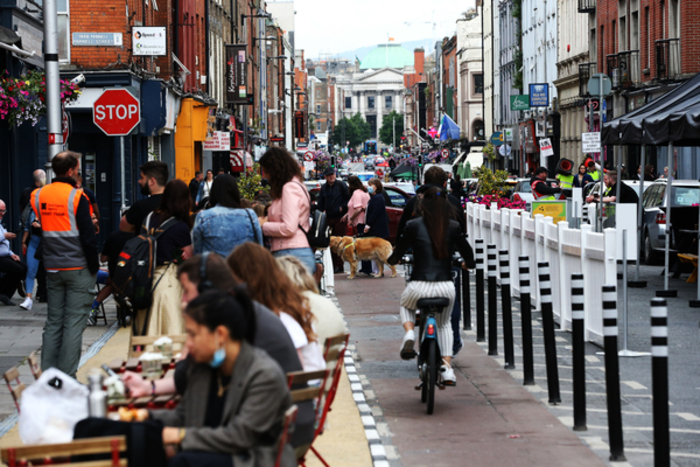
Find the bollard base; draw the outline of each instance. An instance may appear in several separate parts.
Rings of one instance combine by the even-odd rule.
[[[551,405],[558,405],[562,403],[561,399],[559,398],[554,399],[550,398],[548,402]]]
[[[492,350],[488,351],[488,356],[498,356],[498,352],[496,351],[490,351]]]
[[[639,280],[641,281],[628,281],[628,287],[633,288],[646,288],[647,286],[647,281],[643,281]]]
[[[694,308],[700,308],[700,300],[689,300],[689,307]]]
[[[506,364],[505,366],[504,364],[504,369],[511,370],[516,368],[515,364]]]
[[[468,331],[472,330],[473,329],[471,325],[469,326],[465,326],[464,325],[463,330]]]
[[[486,339],[485,338],[481,338],[477,337],[476,342],[486,342]]]
[[[673,297],[677,297],[677,290],[660,290],[656,291],[656,297],[667,297],[671,298]]]
[[[626,462],[627,460],[623,453],[619,455],[611,455],[608,459],[612,462]]]
[[[534,386],[536,384],[534,380],[530,381],[524,381],[523,384],[525,386]]]
[[[587,426],[585,425],[581,426],[575,426],[571,429],[574,431],[587,431]]]
[[[618,352],[618,356],[621,357],[636,357],[651,356],[651,352],[644,352],[632,351],[627,349],[623,349]]]

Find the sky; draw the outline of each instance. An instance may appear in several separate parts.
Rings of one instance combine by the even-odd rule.
[[[387,37],[393,37],[397,43],[433,38],[437,39],[455,34],[455,21],[466,9],[474,7],[474,0],[433,0],[429,2],[420,0],[294,0],[296,14],[295,21],[295,48],[305,50],[306,58],[317,58],[322,54],[332,55],[366,46],[373,46],[387,42]]]

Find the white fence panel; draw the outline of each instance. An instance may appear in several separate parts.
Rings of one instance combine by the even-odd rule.
[[[506,239],[507,241],[505,248],[509,250],[509,260],[511,283],[511,292],[512,296],[519,296],[519,267],[518,259],[520,255],[520,251],[521,242],[520,238],[521,232],[521,217],[522,211],[518,210],[508,210],[508,218],[509,216],[507,235]]]
[[[530,213],[524,213],[522,221],[522,255],[528,256],[529,260],[531,291],[531,300],[537,309],[538,307],[538,303],[539,289],[537,277],[537,265],[535,239],[536,239],[536,222],[530,215]]]
[[[544,242],[544,261],[548,262],[550,269],[550,275],[552,294],[552,309],[555,320],[561,322],[561,297],[562,293],[561,280],[561,270],[558,231],[558,224],[544,222],[544,232],[543,236]]]

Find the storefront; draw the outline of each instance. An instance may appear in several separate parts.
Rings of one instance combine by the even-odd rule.
[[[188,183],[193,178],[196,171],[201,171],[203,166],[203,144],[207,137],[208,124],[210,105],[194,98],[189,97],[182,100],[180,113],[177,119],[177,130],[175,134],[175,177]]]

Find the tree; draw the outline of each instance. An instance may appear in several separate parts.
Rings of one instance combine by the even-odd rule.
[[[387,146],[392,146],[394,143],[394,135],[395,133],[397,145],[400,142],[400,138],[403,133],[404,129],[403,125],[404,121],[402,115],[392,110],[391,112],[383,117],[382,124],[379,134],[379,140]]]
[[[345,147],[345,142],[348,141],[350,147],[355,147],[359,146],[370,137],[370,128],[368,123],[358,113],[349,119],[344,117],[336,123],[333,130],[331,144],[337,144],[341,147]]]
[[[367,140],[371,138],[371,128],[369,124],[362,116],[359,112],[353,115],[351,119],[357,128],[359,138],[361,139],[358,145]]]

